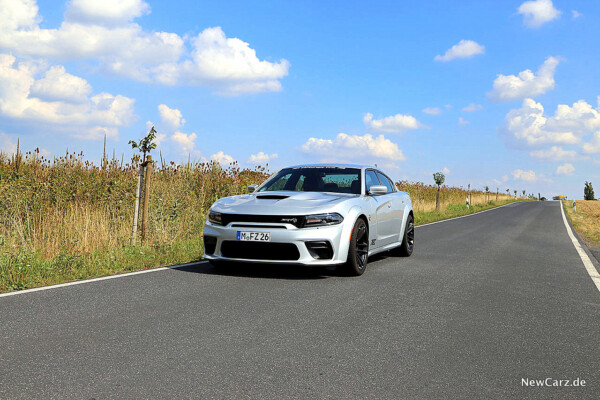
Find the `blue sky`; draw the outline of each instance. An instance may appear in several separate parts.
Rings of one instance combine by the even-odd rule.
[[[48,157],[82,149],[89,159],[99,160],[105,133],[110,151],[131,156],[128,140],[142,137],[152,123],[158,128],[163,157],[177,162],[191,157],[198,160],[238,161],[243,167],[268,162],[272,170],[294,163],[332,161],[377,164],[395,178],[432,183],[432,172],[445,170],[448,185],[524,190],[548,196],[559,194],[582,198],[584,180],[599,181],[600,151],[600,61],[596,37],[600,37],[600,3],[593,1],[483,1],[359,2],[337,1],[303,2],[222,2],[115,0],[76,0],[68,1],[0,0],[0,51],[0,149],[13,152],[18,138],[26,151],[39,147]]]

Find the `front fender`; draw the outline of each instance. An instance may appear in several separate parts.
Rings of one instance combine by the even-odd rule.
[[[361,207],[357,206],[353,206],[345,217],[344,220],[344,225],[338,249],[338,255],[337,259],[341,261],[347,261],[347,257],[351,238],[352,230],[357,220],[361,215],[365,215],[367,218],[367,223],[369,226],[369,237],[372,238],[372,231],[370,222],[368,220],[368,215]]]
[[[403,216],[402,223],[400,227],[400,232],[399,241],[401,242],[403,239],[406,227],[406,224],[409,216],[412,211],[413,213],[413,222],[414,220],[414,213],[412,207],[412,203],[410,197],[409,197],[405,204],[403,212]]]

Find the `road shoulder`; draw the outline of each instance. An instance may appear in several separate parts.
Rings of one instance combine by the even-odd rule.
[[[593,282],[600,292],[600,275],[597,273],[600,268],[600,262],[591,251],[574,228],[571,221],[566,212],[564,207],[564,203],[560,200],[559,206],[560,206],[563,219],[567,232],[572,239],[576,250],[579,252],[581,250],[584,254],[579,254],[584,265]]]

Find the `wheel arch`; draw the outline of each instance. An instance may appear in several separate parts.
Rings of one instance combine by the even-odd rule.
[[[406,226],[407,221],[409,216],[413,216],[413,223],[414,221],[414,212],[412,208],[412,204],[408,203],[410,204],[406,204],[403,217],[402,219],[402,223],[400,227],[399,237],[399,241],[403,241],[402,240]]]
[[[348,213],[345,217],[346,222],[341,235],[341,239],[339,243],[337,260],[345,262],[347,259],[347,255],[349,248],[349,240],[351,236],[353,227],[359,219],[364,220],[368,231],[370,235],[371,231],[371,227],[367,216],[365,210],[357,206],[355,206],[350,209]]]

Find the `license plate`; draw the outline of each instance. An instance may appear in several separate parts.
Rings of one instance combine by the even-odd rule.
[[[240,241],[251,241],[266,242],[270,241],[270,232],[253,232],[241,231],[237,231],[237,240]]]

